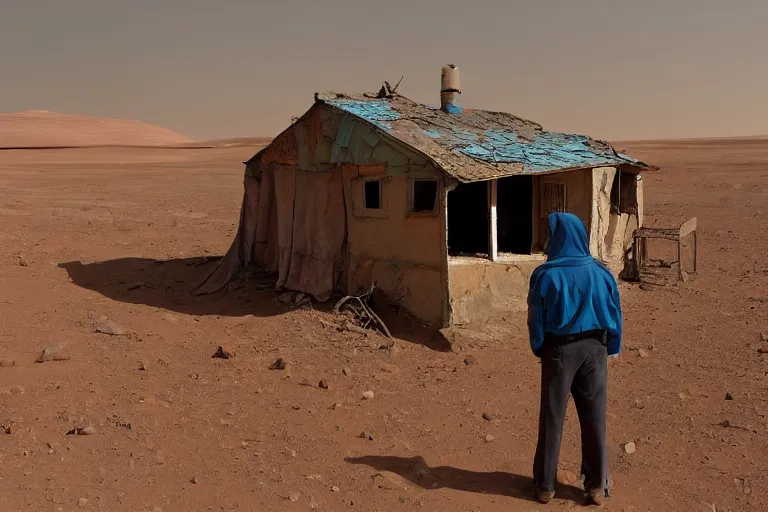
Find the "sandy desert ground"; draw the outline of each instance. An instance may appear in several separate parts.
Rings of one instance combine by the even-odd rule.
[[[530,472],[536,437],[539,366],[529,351],[522,315],[512,314],[498,322],[456,332],[453,352],[414,330],[388,348],[382,337],[335,330],[333,317],[320,309],[296,309],[277,303],[268,282],[257,280],[212,297],[189,297],[189,292],[233,239],[242,192],[242,162],[256,152],[253,146],[200,149],[116,148],[0,151],[0,421],[10,434],[0,430],[0,511],[484,511],[546,510],[529,500]],[[616,146],[663,169],[646,175],[646,225],[670,227],[696,215],[700,228],[700,276],[683,286],[643,289],[633,284],[622,284],[625,319],[625,352],[610,366],[609,455],[615,489],[607,510],[697,511],[768,510],[768,343],[760,338],[768,329],[768,139],[624,143]],[[579,469],[578,425],[571,407],[562,452],[563,479]],[[34,363],[45,346],[65,341],[70,360]],[[550,510],[579,510],[577,489],[565,485]],[[93,332],[103,316],[124,328],[126,335],[112,336]],[[236,348],[235,359],[210,358],[222,343]],[[280,356],[291,363],[287,372],[267,369]],[[636,442],[634,454],[623,453],[622,443]],[[86,435],[66,435],[74,427],[87,427]],[[375,393],[373,400],[360,400],[368,389]]]

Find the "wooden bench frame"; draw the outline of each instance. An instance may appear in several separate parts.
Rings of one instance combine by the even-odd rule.
[[[647,239],[665,239],[677,242],[677,262],[679,271],[678,276],[682,282],[686,279],[687,274],[696,274],[697,270],[697,218],[694,217],[685,222],[678,228],[647,228],[645,227],[637,229],[633,232],[633,245],[634,271],[636,279],[640,280],[644,264],[647,259]],[[689,272],[684,270],[682,264],[682,242],[687,236],[692,236],[693,264],[693,269]]]

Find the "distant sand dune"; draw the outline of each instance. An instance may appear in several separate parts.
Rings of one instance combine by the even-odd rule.
[[[65,147],[109,146],[119,145],[130,146],[166,146],[192,143],[191,139],[165,128],[131,120],[100,118],[63,114],[47,111],[35,111],[14,113],[0,113],[0,148]]]
[[[239,138],[217,139],[212,140],[186,143],[178,146],[179,147],[194,148],[218,148],[229,147],[252,146],[266,146],[274,139],[271,137],[243,137]]]

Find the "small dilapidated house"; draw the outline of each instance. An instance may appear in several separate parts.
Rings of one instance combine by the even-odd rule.
[[[547,235],[546,218],[553,211],[568,211],[580,217],[588,228],[591,252],[617,275],[630,268],[632,232],[644,222],[641,172],[650,166],[615,151],[609,144],[583,136],[544,131],[540,125],[502,112],[461,109],[452,101],[459,91],[455,67],[443,68],[442,108],[428,107],[383,89],[378,95],[317,94],[312,108],[245,164],[245,191],[238,232],[230,251],[198,290],[202,294],[219,290],[244,266],[255,265],[278,274],[277,288],[304,292],[323,302],[336,292],[354,294],[368,289],[373,282],[395,304],[427,323],[437,327],[480,321],[500,311],[525,308],[529,278],[533,270],[546,259],[542,250]]]

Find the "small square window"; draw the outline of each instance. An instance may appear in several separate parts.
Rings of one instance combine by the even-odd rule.
[[[374,181],[366,181],[364,184],[364,209],[381,209],[381,183],[378,179]]]
[[[434,212],[436,208],[438,185],[436,180],[415,180],[413,184],[412,211],[424,213],[427,212]]]

